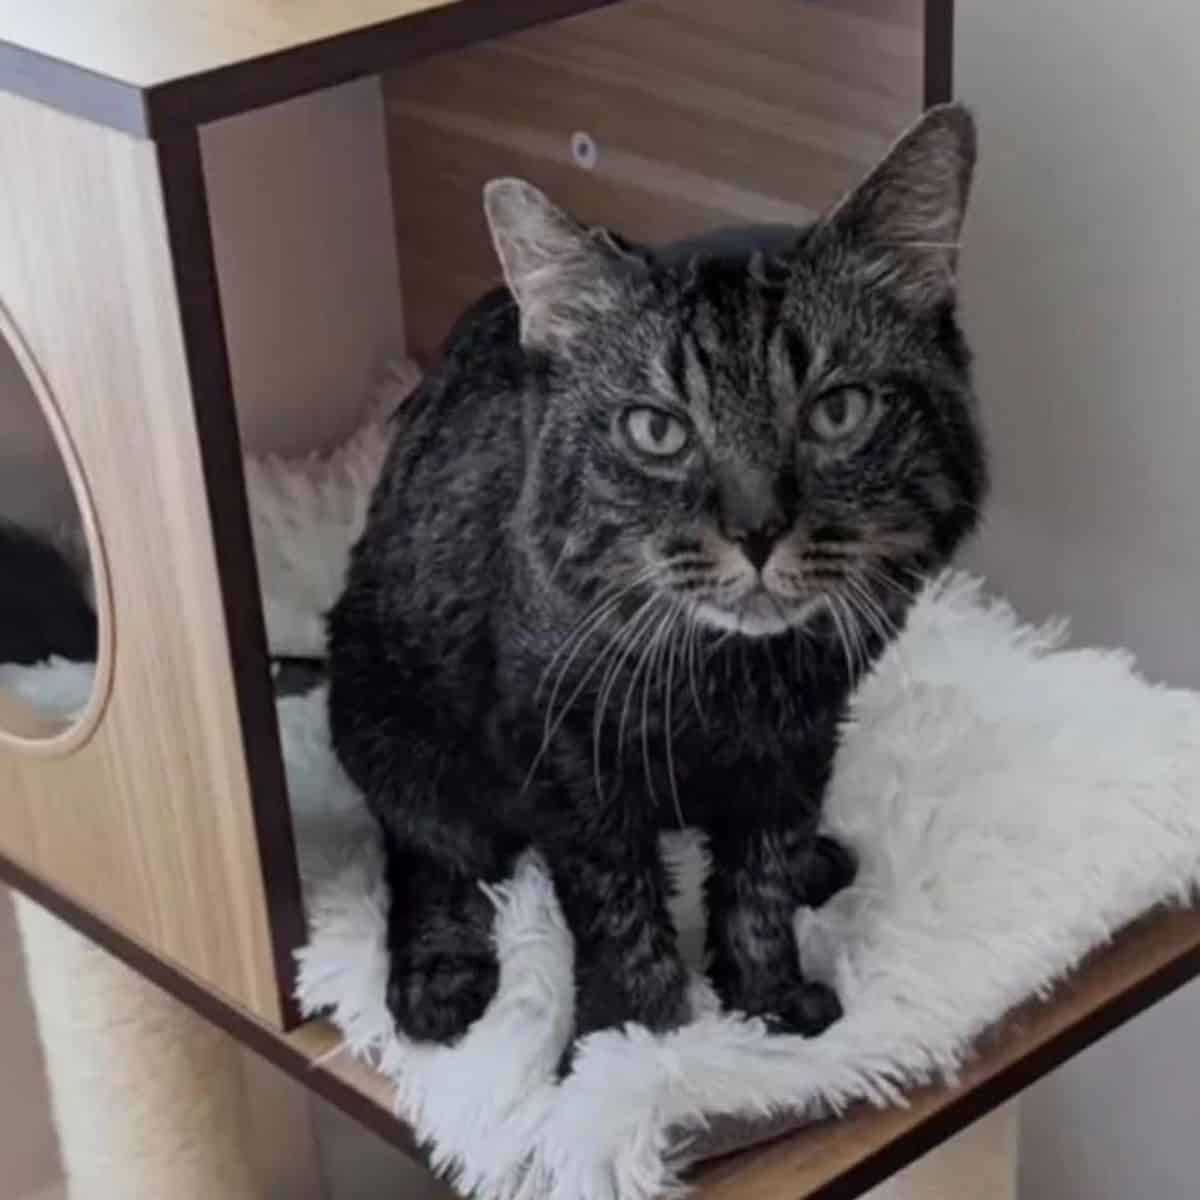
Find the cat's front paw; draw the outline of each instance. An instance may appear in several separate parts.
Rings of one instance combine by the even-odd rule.
[[[634,966],[616,961],[603,961],[584,971],[580,977],[577,992],[576,1037],[601,1029],[620,1027],[630,1022],[640,1024],[653,1031],[660,1032],[675,1028],[689,1020],[691,1015],[687,972],[679,958],[672,956],[649,965]]]
[[[400,1032],[415,1040],[446,1044],[457,1040],[484,1012],[498,989],[499,966],[489,947],[474,952],[427,954],[402,953],[393,957],[387,989],[387,1006]]]
[[[629,975],[623,975],[617,963],[602,964],[583,974],[577,986],[575,1034],[560,1059],[558,1072],[560,1079],[570,1073],[579,1041],[590,1033],[635,1023],[657,1032],[665,1032],[687,1023],[692,1015],[687,971],[680,960],[671,958]]]
[[[803,978],[793,965],[780,963],[774,970],[750,973],[717,970],[713,982],[726,1010],[747,1016],[761,1018],[772,1032],[798,1034],[809,1038],[819,1034],[843,1016],[843,1008],[835,991],[827,985]]]
[[[820,908],[833,896],[852,884],[857,875],[858,863],[853,853],[840,842],[828,836],[822,835],[815,838],[798,862],[793,863],[792,870],[798,903],[811,908]]]
[[[772,1032],[798,1034],[805,1037],[818,1036],[843,1016],[843,1009],[836,992],[825,984],[807,981],[795,985],[769,1002],[768,1010],[762,1014]]]

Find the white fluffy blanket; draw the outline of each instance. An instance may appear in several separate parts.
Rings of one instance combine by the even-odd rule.
[[[433,1162],[465,1191],[510,1200],[645,1200],[670,1192],[689,1157],[688,1137],[717,1115],[815,1114],[859,1101],[897,1103],[904,1089],[942,1075],[950,1083],[980,1033],[1029,995],[1042,993],[1121,926],[1160,901],[1187,901],[1200,875],[1200,698],[1145,684],[1122,653],[1058,649],[1058,631],[1023,627],[1006,605],[986,602],[975,583],[959,576],[930,591],[916,608],[907,633],[861,690],[827,805],[827,825],[860,855],[860,879],[821,911],[798,913],[797,937],[808,967],[835,983],[846,1009],[845,1018],[816,1040],[767,1035],[760,1023],[717,1014],[708,1005],[690,1026],[658,1038],[636,1028],[593,1035],[563,1084],[553,1072],[571,1025],[571,946],[546,877],[531,860],[496,897],[502,980],[497,1000],[461,1044],[448,1050],[414,1046],[393,1035],[384,1004],[384,896],[370,830],[349,860],[311,860],[313,938],[301,958],[301,999],[310,1012],[330,1008],[353,1051],[377,1063],[397,1083],[397,1108],[431,1146]],[[319,754],[320,697],[283,704],[291,761]],[[338,793],[348,829],[362,819],[357,797]],[[685,932],[696,927],[696,889],[692,885],[683,907]],[[327,813],[332,789],[326,786],[311,814]],[[693,859],[685,875],[693,884],[701,868]]]
[[[311,940],[301,954],[300,999],[309,1013],[329,1012],[352,1049],[396,1081],[396,1108],[429,1146],[434,1164],[462,1189],[489,1200],[645,1200],[671,1193],[707,1121],[721,1115],[809,1117],[858,1102],[898,1103],[907,1088],[941,1077],[951,1083],[979,1034],[1029,995],[1044,994],[1088,952],[1155,903],[1189,901],[1200,877],[1200,696],[1147,685],[1124,653],[1061,649],[1062,629],[1024,627],[1006,605],[985,599],[977,583],[961,576],[946,578],[922,597],[904,636],[860,690],[827,805],[827,823],[861,858],[859,880],[821,911],[797,913],[797,940],[808,967],[836,984],[846,1017],[816,1040],[767,1035],[760,1023],[720,1014],[698,980],[694,1023],[662,1037],[634,1027],[592,1035],[566,1081],[556,1082],[554,1069],[572,1026],[571,944],[546,877],[533,857],[494,895],[502,984],[493,1005],[459,1045],[447,1049],[409,1044],[394,1035],[384,1004],[386,899],[372,823],[329,752],[321,693],[280,701],[281,725],[310,906]],[[250,472],[257,529],[277,540],[264,565],[273,644],[294,653],[313,648],[319,608],[331,600],[381,440],[371,424],[351,446],[356,469],[336,458]],[[676,844],[684,885],[677,913],[684,945],[695,959],[701,862],[694,845]],[[37,676],[8,669],[7,684],[37,690]]]

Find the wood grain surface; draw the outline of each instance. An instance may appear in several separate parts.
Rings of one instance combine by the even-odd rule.
[[[458,313],[497,279],[498,272],[482,219],[480,193],[484,181],[498,175],[524,175],[587,221],[608,224],[635,238],[659,242],[731,222],[804,222],[835,199],[878,158],[924,105],[924,7],[919,0],[834,0],[804,4],[787,0],[630,0],[623,4],[420,63],[384,77],[398,240],[410,349],[428,358]],[[598,150],[592,169],[576,165],[571,138],[585,132]]]
[[[0,87],[139,136],[160,137],[463,46],[604,5],[614,0],[337,0],[84,0],[57,0],[40,6],[25,0],[0,0]]]
[[[142,88],[297,48],[322,40],[447,5],[454,0],[287,0],[169,0],[55,0],[49,4],[33,4],[25,0],[0,0],[0,40]]]
[[[130,936],[265,1020],[280,1021],[281,1008],[233,667],[248,665],[230,641],[213,532],[155,146],[0,93],[0,161],[5,164],[0,199],[0,299],[39,365],[81,461],[111,582],[112,687],[94,735],[72,754],[48,758],[0,748],[0,852]],[[269,696],[266,657],[258,664]]]

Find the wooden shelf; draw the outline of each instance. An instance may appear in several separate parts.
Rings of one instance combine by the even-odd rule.
[[[930,1087],[913,1094],[908,1109],[860,1110],[700,1168],[693,1177],[704,1200],[830,1200],[854,1197],[884,1180],[1200,973],[1200,911],[1160,911],[1122,932],[1111,945],[1099,951],[1046,1002],[1031,1001],[991,1034],[956,1088]]]
[[[288,0],[172,0],[54,0],[53,4],[31,4],[26,0],[0,0],[0,83],[8,90],[138,136],[159,137],[441,52],[603,6],[614,0],[337,0]]]
[[[875,1186],[1200,973],[1200,911],[1162,911],[1127,929],[1064,983],[1049,1002],[1031,1001],[991,1034],[956,1088],[930,1087],[913,1094],[908,1109],[859,1110],[699,1167],[691,1178],[702,1200],[848,1200]],[[323,1093],[402,1147],[413,1150],[410,1130],[389,1114],[389,1087],[378,1074],[342,1056],[328,1057],[338,1046],[335,1031],[318,1022],[281,1039],[293,1055],[312,1065],[310,1082],[319,1082]]]
[[[702,1200],[853,1200],[994,1109],[1108,1033],[1200,974],[1200,910],[1160,910],[1127,928],[1063,982],[1048,1002],[1030,1001],[987,1036],[956,1088],[928,1087],[911,1094],[908,1108],[877,1110],[864,1108],[697,1167],[690,1178]],[[382,1076],[338,1050],[338,1033],[328,1024],[314,1021],[289,1033],[280,1033],[232,1009],[184,973],[179,972],[12,864],[0,858],[0,878],[37,900],[203,1014],[213,1017],[231,1034],[415,1159],[422,1157],[409,1127],[390,1112],[391,1086]]]

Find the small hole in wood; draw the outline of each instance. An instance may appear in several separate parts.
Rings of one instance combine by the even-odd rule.
[[[577,131],[571,135],[571,152],[572,158],[576,165],[585,170],[591,171],[597,166],[599,158],[599,149],[597,144],[590,134],[583,131]]]

